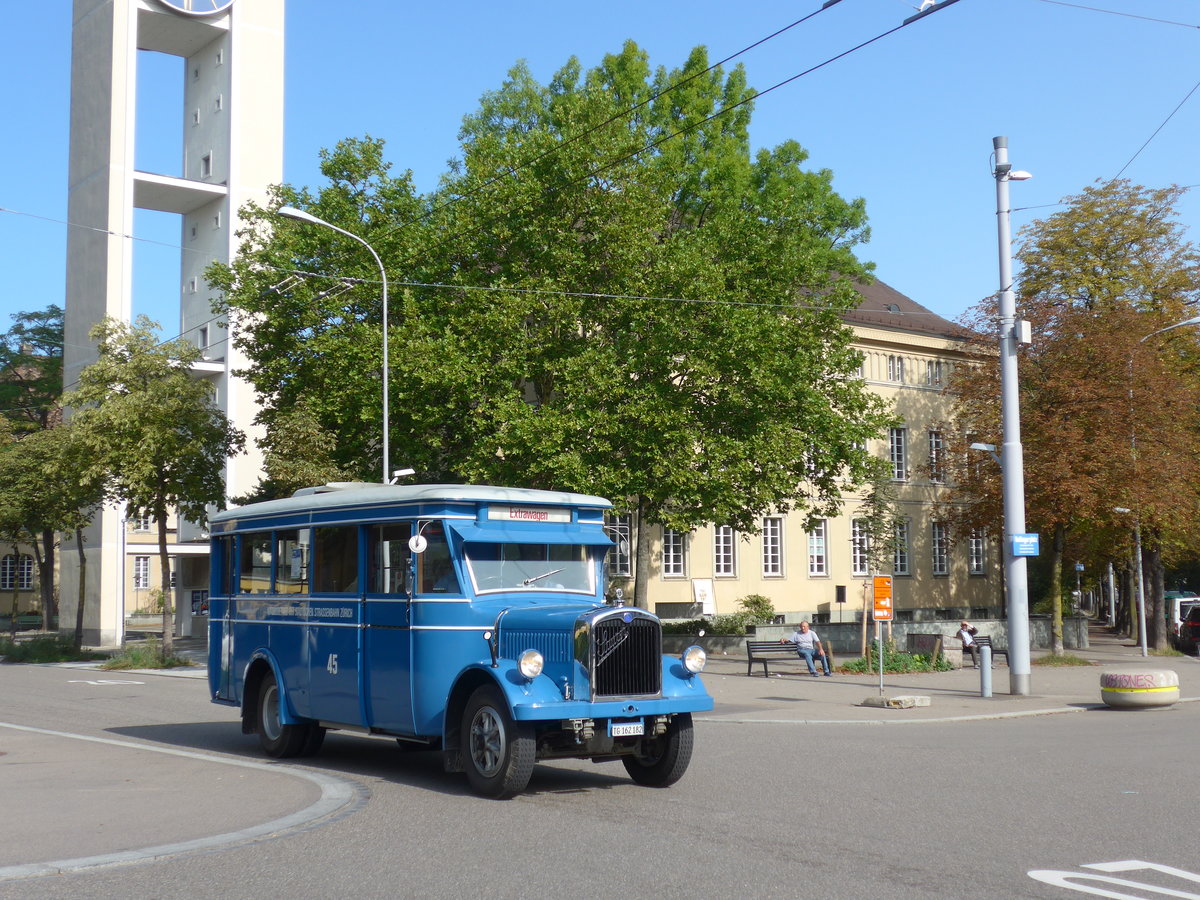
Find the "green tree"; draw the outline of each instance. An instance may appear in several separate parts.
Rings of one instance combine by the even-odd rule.
[[[0,336],[0,409],[12,423],[17,434],[53,426],[62,392],[63,310],[55,304],[35,312],[21,312],[13,315],[14,324]]]
[[[1147,576],[1149,643],[1166,647],[1162,610],[1162,554],[1194,544],[1200,484],[1200,455],[1195,451],[1200,415],[1195,399],[1200,383],[1200,347],[1195,330],[1185,329],[1141,340],[1153,332],[1189,317],[1200,297],[1200,253],[1183,239],[1175,208],[1181,188],[1149,189],[1118,181],[1096,185],[1065,201],[1065,209],[1027,227],[1020,235],[1018,297],[1020,315],[1031,322],[1035,340],[1020,359],[1021,418],[1027,512],[1032,527],[1049,536],[1050,566],[1043,599],[1052,613],[1054,651],[1062,652],[1063,558],[1071,546],[1077,559],[1085,556],[1089,540],[1105,536],[1108,558],[1124,556],[1111,538],[1134,525],[1133,517],[1114,513],[1114,506],[1134,509],[1142,528]],[[980,440],[999,443],[998,372],[993,338],[980,337],[975,365],[962,368],[950,387],[957,401],[958,437],[955,499],[969,501],[958,516],[965,526],[994,528],[1002,521],[999,467],[968,458],[964,444]],[[977,306],[974,321],[981,336],[995,318],[994,299]]]
[[[64,399],[76,411],[73,422],[86,473],[102,479],[109,498],[126,502],[131,515],[150,515],[157,524],[162,585],[164,593],[162,655],[167,659],[173,650],[173,616],[167,536],[168,513],[172,510],[194,523],[206,519],[208,505],[224,506],[223,467],[228,456],[241,449],[244,439],[214,402],[212,383],[192,375],[189,368],[200,359],[200,350],[182,338],[160,344],[156,334],[157,324],[142,316],[132,325],[107,318],[90,332],[98,347],[98,360],[80,372],[79,388]]]
[[[861,360],[840,315],[859,302],[852,281],[867,275],[852,249],[868,235],[863,204],[837,196],[830,172],[804,170],[807,154],[795,141],[752,155],[747,132],[752,95],[741,69],[708,71],[707,54],[697,48],[680,70],[651,72],[645,53],[630,43],[585,75],[573,58],[544,86],[520,64],[462,125],[462,154],[433,196],[416,197],[408,178],[391,179],[378,141],[346,141],[324,157],[329,184],[316,197],[284,187],[277,196],[365,238],[410,284],[392,311],[392,441],[398,460],[429,479],[485,481],[604,494],[638,518],[636,603],[645,606],[651,523],[685,530],[714,521],[752,532],[765,511],[802,510],[812,518],[834,514],[844,490],[870,477],[876,463],[862,448],[888,421],[886,409],[857,376]],[[212,271],[240,328],[251,381],[275,399],[263,418],[269,428],[301,398],[338,441],[336,462],[365,476],[375,464],[369,423],[378,421],[378,388],[364,375],[379,371],[377,286],[328,295],[336,277],[372,278],[367,255],[327,229],[294,226],[253,208],[242,254],[231,268]],[[319,274],[288,286],[283,277],[299,270]]]

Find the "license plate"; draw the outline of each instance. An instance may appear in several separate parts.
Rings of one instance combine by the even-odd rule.
[[[612,722],[610,728],[611,736],[616,737],[640,736],[644,734],[644,723],[640,720],[635,721],[621,722]]]

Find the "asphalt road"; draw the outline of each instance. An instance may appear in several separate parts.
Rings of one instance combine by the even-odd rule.
[[[1176,897],[1200,897],[1191,829],[1196,803],[1187,768],[1200,719],[1200,703],[1182,703],[1165,710],[1122,712],[1092,708],[1034,717],[923,721],[901,727],[715,717],[697,723],[697,750],[687,777],[669,790],[642,789],[628,780],[621,765],[566,762],[538,765],[528,792],[506,803],[476,798],[461,775],[445,775],[434,754],[400,754],[393,742],[331,733],[322,754],[305,767],[266,761],[252,736],[241,736],[234,711],[207,703],[204,680],[53,667],[0,667],[0,795],[5,813],[0,852],[0,898],[126,898],[491,897],[562,896],[908,898],[1065,898],[1079,895],[1066,882],[1092,896],[1145,897],[1126,883],[1156,884]],[[771,679],[772,699],[834,685]],[[1084,867],[1134,860],[1157,865],[1160,871],[1106,872]],[[721,678],[711,679],[720,712]],[[52,860],[63,874],[43,874]]]

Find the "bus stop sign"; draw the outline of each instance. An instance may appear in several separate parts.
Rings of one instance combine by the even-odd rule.
[[[891,621],[893,617],[893,585],[892,576],[873,576],[873,591],[874,601],[873,618],[877,621]]]

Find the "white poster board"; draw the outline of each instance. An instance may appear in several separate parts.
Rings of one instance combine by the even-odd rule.
[[[694,603],[700,606],[702,615],[715,615],[715,598],[712,579],[692,579]]]

